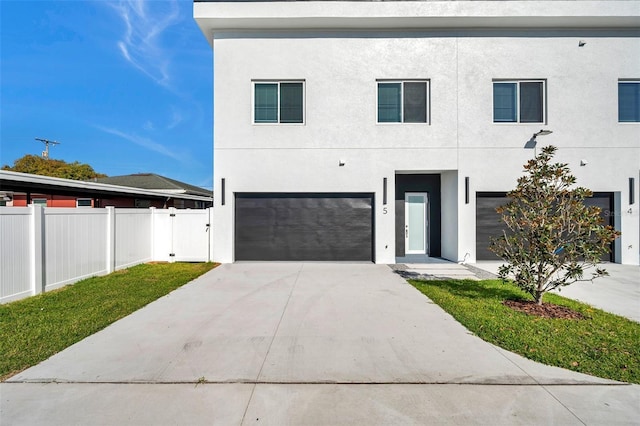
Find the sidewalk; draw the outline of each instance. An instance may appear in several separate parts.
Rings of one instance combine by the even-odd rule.
[[[435,424],[635,424],[640,416],[640,386],[621,384],[533,362],[481,341],[385,265],[309,263],[239,263],[220,267],[103,330],[0,385],[0,423],[4,425],[41,425],[240,424],[304,425]]]

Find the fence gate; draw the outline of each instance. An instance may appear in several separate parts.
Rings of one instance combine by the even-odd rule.
[[[174,261],[187,261],[200,262],[209,260],[210,223],[209,216],[209,209],[205,210],[175,210],[172,219],[172,252]]]
[[[210,261],[210,219],[211,209],[195,210],[187,210],[171,208],[167,210],[154,210],[154,256],[156,260],[196,262]]]

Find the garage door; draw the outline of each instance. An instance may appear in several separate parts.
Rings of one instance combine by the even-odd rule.
[[[495,254],[489,250],[490,238],[500,236],[504,228],[504,224],[500,215],[496,212],[495,208],[507,203],[506,193],[478,193],[476,199],[476,260],[500,260]]]
[[[235,260],[265,260],[296,261],[305,260],[328,261],[371,261],[373,257],[373,194],[353,193],[325,194],[311,193],[238,193],[235,197]]]
[[[500,260],[493,252],[488,249],[490,242],[490,238],[502,235],[504,227],[501,217],[495,210],[496,207],[507,204],[508,200],[505,193],[478,193],[476,199],[476,256],[477,260]],[[590,206],[596,206],[601,208],[601,214],[605,225],[614,225],[613,220],[614,219],[613,193],[607,193],[600,192],[592,194],[594,196],[585,200],[585,205]],[[612,243],[610,253],[603,256],[602,261],[614,261],[613,244]]]

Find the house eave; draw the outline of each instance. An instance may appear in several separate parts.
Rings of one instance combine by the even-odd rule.
[[[212,43],[214,33],[221,31],[292,30],[365,30],[370,29],[383,30],[406,29],[427,30],[492,29],[579,29],[583,28],[598,29],[640,29],[640,2],[614,0],[610,1],[510,1],[480,1],[343,1],[243,2],[194,2],[194,17],[207,40]]]

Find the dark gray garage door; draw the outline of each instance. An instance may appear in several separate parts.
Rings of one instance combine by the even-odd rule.
[[[373,257],[373,195],[361,193],[320,194],[316,193],[237,193],[235,199],[235,260],[274,260],[359,261],[371,261]]]
[[[476,197],[476,256],[477,260],[500,260],[495,254],[489,250],[490,238],[502,235],[502,230],[504,229],[503,222],[500,215],[494,209],[508,202],[505,193],[478,193]]]
[[[508,200],[505,193],[477,193],[476,202],[476,254],[477,260],[498,260],[499,258],[492,252],[488,249],[490,242],[490,238],[502,235],[504,225],[499,214],[495,210],[496,207],[507,204]],[[592,197],[585,200],[585,205],[592,206],[597,206],[601,208],[601,215],[604,220],[604,224],[614,226],[614,216],[613,193],[603,192],[594,193]],[[604,255],[602,261],[614,261],[613,244],[612,243],[610,254]]]

